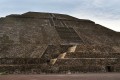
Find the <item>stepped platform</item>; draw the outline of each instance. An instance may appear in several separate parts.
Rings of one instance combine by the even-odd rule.
[[[120,53],[109,53],[105,52],[107,53],[103,52],[69,52],[71,53],[67,53],[65,57],[66,58],[97,58],[95,59],[100,58],[120,58]]]
[[[120,37],[119,32],[116,32],[98,24],[92,21],[83,19],[79,19],[65,14],[50,13],[34,12],[26,12],[28,13],[20,14],[14,14],[6,16],[7,17],[0,18],[0,73],[15,73],[35,73],[33,72],[40,73],[61,73],[74,72],[72,73],[79,72],[120,72]]]

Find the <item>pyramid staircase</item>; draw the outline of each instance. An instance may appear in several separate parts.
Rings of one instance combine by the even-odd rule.
[[[80,51],[82,52],[78,51],[76,51],[76,48],[81,46],[79,45],[75,45],[77,46],[74,46],[68,49],[68,51],[60,55],[60,56],[63,55],[65,56],[63,57],[58,57],[56,61],[53,65],[56,67],[58,67],[60,72],[70,72],[74,73],[79,72],[119,72],[120,66],[119,68],[120,64],[120,62],[118,65],[118,63],[120,60],[120,53],[116,53],[110,52],[112,53],[102,52],[93,52],[87,51],[89,52],[85,51],[87,52]],[[70,50],[72,51],[69,51]]]
[[[62,25],[62,26],[57,24],[60,24],[58,23],[56,24],[57,21],[59,20],[56,15],[52,14],[50,15],[51,17],[50,22],[52,26],[54,26],[59,36],[62,40],[63,44],[70,44],[68,43],[73,44],[83,43],[82,39],[81,39],[74,29],[72,27],[68,27],[63,21],[60,21]]]

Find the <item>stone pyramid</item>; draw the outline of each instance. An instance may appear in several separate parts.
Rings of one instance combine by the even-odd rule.
[[[19,15],[14,14],[6,16],[7,17],[0,18],[0,72],[13,73],[67,73],[94,72],[120,72],[120,33],[114,31],[95,23],[95,22],[88,20],[79,19],[65,14],[50,13],[32,12],[29,12]]]

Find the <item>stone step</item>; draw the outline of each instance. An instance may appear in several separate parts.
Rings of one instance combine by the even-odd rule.
[[[44,59],[36,58],[0,58],[0,65],[21,65],[25,64],[23,65],[28,64],[43,64],[48,62]]]
[[[98,52],[68,52],[65,57],[66,58],[120,58],[120,53],[112,53]]]
[[[120,59],[114,58],[65,58],[63,59],[58,59],[54,65],[59,66],[89,66],[96,65],[100,66],[105,65],[120,65]]]
[[[84,51],[93,52],[116,52],[111,46],[103,45],[90,45],[86,44],[84,45],[77,45],[76,50],[76,52],[86,52]]]
[[[120,72],[119,68],[120,70],[120,66],[99,66],[95,65],[97,66],[60,66],[59,68],[59,72],[62,72],[60,73],[64,72],[69,74],[72,73],[78,73],[85,72],[83,73],[90,72]]]
[[[81,43],[82,41],[78,35],[73,28],[67,27],[56,27],[56,29],[61,39],[66,40],[64,41],[72,42]]]

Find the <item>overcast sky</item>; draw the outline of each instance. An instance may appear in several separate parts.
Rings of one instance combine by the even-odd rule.
[[[48,12],[59,13],[68,14],[77,17],[81,19],[89,19],[97,23],[105,26],[116,31],[119,31],[120,33],[120,0],[0,0],[0,17],[3,17],[10,14],[21,14],[29,11],[42,12]]]

